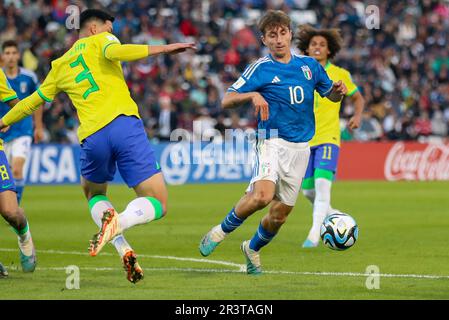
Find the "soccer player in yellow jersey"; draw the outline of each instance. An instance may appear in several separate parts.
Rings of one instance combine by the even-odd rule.
[[[80,163],[83,189],[88,202],[92,217],[101,230],[91,240],[89,251],[91,256],[96,256],[107,242],[112,241],[121,257],[130,282],[135,283],[143,278],[143,272],[136,260],[136,255],[121,233],[133,226],[159,219],[165,215],[167,210],[167,191],[160,168],[148,139],[138,112],[138,108],[131,96],[124,78],[120,61],[130,61],[164,53],[176,53],[191,49],[196,49],[193,43],[179,43],[157,46],[122,44],[112,33],[114,18],[104,11],[93,9],[88,9],[80,14],[79,40],[61,57],[53,61],[51,70],[38,90],[22,101],[0,120],[0,127],[11,125],[31,113],[44,101],[51,102],[59,92],[66,92],[76,109],[80,122],[78,135],[81,146]],[[108,181],[113,179],[117,167],[126,184],[135,190],[137,198],[130,202],[124,212],[118,214],[106,195]]]
[[[302,247],[315,247],[319,244],[320,232],[320,227],[326,216],[337,210],[331,208],[331,187],[337,168],[340,143],[340,128],[339,113],[342,102],[335,102],[322,98],[315,91],[315,104],[314,108],[316,127],[315,135],[310,142],[311,152],[308,165],[302,186],[303,194],[313,203],[313,225]],[[298,47],[303,53],[316,59],[325,69],[328,75],[334,82],[341,80],[347,87],[347,94],[355,108],[354,114],[349,121],[348,125],[351,130],[359,127],[364,106],[364,98],[353,81],[348,71],[331,63],[331,61],[341,48],[342,40],[338,29],[315,29],[306,25],[299,28],[298,37]]]
[[[4,151],[3,140],[0,139],[0,213],[3,217],[11,226],[18,236],[19,253],[21,265],[24,272],[34,272],[37,263],[34,245],[29,228],[28,222],[24,214],[23,209],[18,206],[15,183]],[[10,107],[14,107],[19,101],[16,93],[11,87],[3,71],[0,68],[0,100],[5,103]],[[0,275],[6,276],[8,271],[0,264]]]

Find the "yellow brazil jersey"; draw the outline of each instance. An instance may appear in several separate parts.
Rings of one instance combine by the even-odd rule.
[[[105,51],[108,46],[121,43],[114,35],[105,32],[99,34],[79,39],[63,56],[53,61],[51,70],[42,84],[37,91],[41,98],[49,102],[60,92],[67,93],[77,111],[80,122],[80,126],[78,130],[78,137],[80,142],[105,126],[121,114],[139,116],[138,107],[131,97],[128,87],[125,81],[120,62],[108,60],[105,56]]]
[[[333,102],[326,98],[322,98],[315,90],[314,99],[314,106],[316,129],[315,135],[309,143],[312,146],[329,143],[340,146],[340,132],[339,113],[341,105],[341,102]],[[330,79],[335,82],[341,80],[346,86],[348,90],[347,96],[351,96],[359,90],[352,80],[350,73],[346,70],[328,62],[325,67],[325,69]]]
[[[3,71],[3,70],[0,69],[0,100],[5,103],[9,101],[17,98],[17,94],[16,93],[11,87]],[[0,141],[0,150],[3,150],[3,142],[1,138]]]

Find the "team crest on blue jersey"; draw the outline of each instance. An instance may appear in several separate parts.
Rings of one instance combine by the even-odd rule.
[[[20,89],[21,93],[25,94],[27,91],[27,83],[22,81],[21,83],[20,81]]]
[[[307,80],[311,80],[312,78],[312,73],[310,69],[306,64],[305,66],[301,66],[301,68],[305,77]]]

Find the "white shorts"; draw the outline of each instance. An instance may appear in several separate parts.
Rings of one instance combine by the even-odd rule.
[[[4,150],[9,163],[10,163],[11,166],[12,160],[14,158],[18,158],[18,157],[26,159],[28,158],[30,153],[31,149],[32,138],[29,136],[22,136],[5,143],[4,144]]]
[[[275,197],[284,204],[290,206],[294,206],[298,195],[300,191],[303,178],[308,164],[310,153],[310,148],[308,143],[297,143],[289,142],[280,138],[260,140],[255,147],[255,154],[253,166],[253,176],[246,192],[251,192],[256,181],[265,180],[273,181],[276,186],[275,193]]]

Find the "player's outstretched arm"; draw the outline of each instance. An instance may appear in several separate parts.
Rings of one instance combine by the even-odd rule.
[[[334,82],[330,94],[326,97],[330,100],[334,102],[338,102],[342,100],[343,98],[347,93],[347,88],[344,83],[340,80],[338,82]]]
[[[115,43],[106,47],[104,53],[106,58],[113,61],[132,61],[160,54],[175,54],[189,50],[196,50],[195,43],[176,43],[165,45],[155,46],[151,45],[123,44]]]
[[[15,123],[21,120],[30,115],[41,106],[44,101],[39,95],[36,90],[33,94],[22,100],[15,105],[0,121],[0,130]]]
[[[191,50],[195,50],[197,49],[194,43],[174,43],[172,44],[165,45],[159,46],[149,46],[148,51],[149,49],[149,54],[150,56],[159,54],[163,53],[168,54],[175,54],[179,53],[184,52],[189,49]]]
[[[224,97],[222,101],[222,105],[224,109],[230,108],[234,108],[239,106],[243,104],[251,102],[253,105],[255,110],[254,111],[256,116],[260,113],[261,120],[264,121],[268,120],[269,116],[269,111],[268,104],[264,98],[257,92],[240,93],[236,92],[227,92]]]

